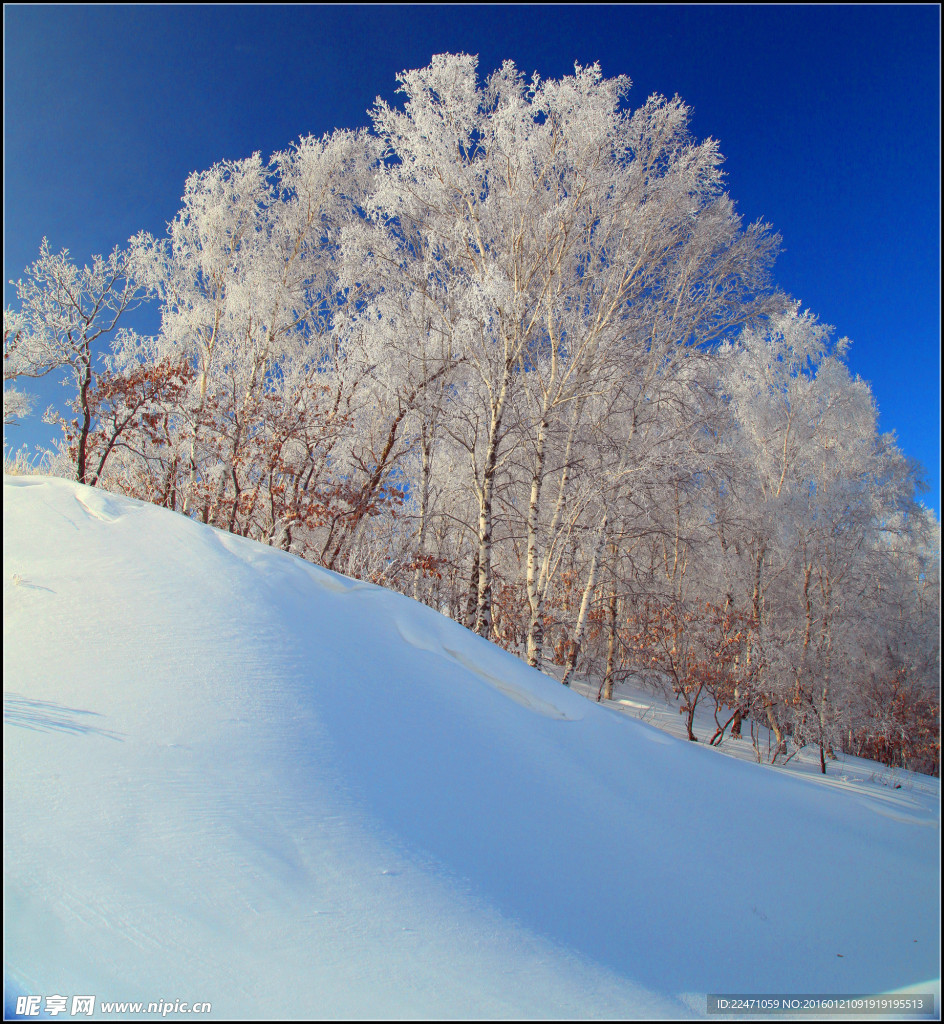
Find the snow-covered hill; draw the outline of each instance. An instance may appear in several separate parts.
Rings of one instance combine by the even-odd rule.
[[[589,702],[422,605],[157,508],[57,479],[4,478],[5,975],[11,993],[121,1000],[211,1002],[213,1017],[630,1017],[703,1015],[706,993],[868,993],[928,985],[939,973],[939,829],[937,801],[908,791],[848,792],[720,755]]]

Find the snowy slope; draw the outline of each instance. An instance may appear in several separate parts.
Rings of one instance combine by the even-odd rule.
[[[822,775],[818,745],[810,744],[798,749],[791,737],[785,737],[786,753],[772,767],[781,772],[805,776],[821,784],[874,795],[882,789],[900,790],[903,806],[910,807],[914,798],[930,807],[940,807],[940,779],[837,751],[827,759],[827,775]],[[615,685],[613,699],[601,701],[604,706],[651,725],[680,739],[687,740],[686,716],[682,714],[679,698],[671,691],[660,693],[639,676],[632,675]],[[776,737],[765,723],[746,719],[741,738],[733,738],[729,730],[712,750],[753,763],[768,764],[776,747]],[[708,744],[720,723],[715,719],[713,703],[709,696],[696,706],[693,728],[697,741]],[[574,690],[595,702],[600,689],[600,678],[585,679],[575,675],[570,684]],[[731,713],[729,709],[721,709],[720,721],[725,721]],[[548,670],[562,674],[564,669],[551,665]]]
[[[5,976],[12,991],[96,995],[99,1000],[211,1001],[214,1017],[619,1017],[701,1015],[708,992],[876,992],[923,984],[939,975],[937,803],[898,791],[854,794],[718,755],[583,699],[426,607],[157,508],[60,480],[4,477]]]

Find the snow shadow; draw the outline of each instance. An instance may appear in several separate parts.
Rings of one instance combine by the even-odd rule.
[[[3,697],[3,722],[20,727],[42,731],[59,731],[83,734],[96,734],[120,741],[122,740],[122,734],[98,726],[79,716],[89,716],[102,717],[98,712],[67,707],[52,701],[47,701],[30,698],[6,691]]]

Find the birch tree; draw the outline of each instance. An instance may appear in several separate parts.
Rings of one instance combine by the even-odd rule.
[[[581,396],[603,385],[628,347],[643,347],[656,364],[676,345],[708,340],[758,311],[746,297],[762,293],[776,241],[763,224],[742,231],[729,200],[722,194],[717,143],[693,144],[687,134],[688,109],[677,99],[654,97],[632,115],[623,108],[628,78],[604,79],[597,64],[558,81],[526,80],[510,61],[478,85],[475,57],[440,55],[425,69],[402,73],[403,111],[377,100],[372,119],[389,155],[369,210],[388,235],[381,263],[423,295],[434,311],[431,322],[446,336],[466,374],[458,382],[465,408],[465,440],[478,507],[474,628],[489,635],[495,484],[515,445],[528,444],[530,466],[525,579],[531,611],[529,658],[539,661],[539,523],[548,439],[559,417],[579,416]],[[529,410],[526,434],[508,429],[509,407]]]

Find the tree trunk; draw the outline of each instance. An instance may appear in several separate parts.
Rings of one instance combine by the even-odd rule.
[[[539,429],[534,470],[532,479],[527,522],[526,590],[529,606],[529,620],[527,638],[527,659],[530,666],[541,669],[543,656],[543,640],[542,601],[538,578],[538,558],[537,554],[539,517],[539,505],[543,479],[544,454],[546,439],[547,422],[545,417],[541,423]]]
[[[478,529],[478,578],[476,584],[476,615],[474,629],[476,633],[487,638],[491,635],[492,618],[491,609],[492,498],[493,478],[492,471],[487,468],[481,494]]]
[[[479,548],[475,632],[489,639],[492,629],[492,602],[491,559],[493,516],[493,495],[503,414],[510,381],[512,365],[511,360],[506,360],[500,389],[492,404],[492,412],[479,496],[480,500],[478,535]]]
[[[422,556],[425,552],[425,544],[427,528],[427,513],[429,501],[430,479],[430,440],[427,429],[427,425],[424,420],[421,433],[422,471],[420,492],[419,527],[417,535],[417,556]],[[416,600],[421,600],[421,593],[422,569],[418,566],[414,571],[414,575],[412,587],[412,597]]]
[[[601,690],[602,699],[612,700],[614,684],[614,673],[617,632],[616,626],[618,597],[614,587],[610,595],[607,620],[608,628],[608,639],[606,667]]]
[[[700,684],[689,702],[687,713],[686,725],[687,729],[688,740],[692,742],[699,742],[693,731],[693,721],[696,707],[703,688]]]
[[[188,485],[182,508],[183,515],[189,515],[193,501],[196,484],[197,469],[196,458],[200,421],[204,413],[208,388],[208,378],[209,370],[216,344],[221,318],[221,309],[218,299],[213,328],[201,367],[199,394],[199,403],[194,415],[193,432],[190,447]],[[202,515],[203,523],[207,521],[207,509],[205,508]]]
[[[584,590],[573,639],[571,643],[562,684],[568,686],[580,652],[585,623],[596,581],[596,572],[605,537],[605,532],[609,513],[605,512],[599,526],[590,566],[587,583]]]
[[[82,422],[78,439],[77,462],[77,481],[85,485],[86,481],[87,446],[91,423],[91,413],[88,398],[88,394],[91,383],[91,373],[90,358],[87,353],[83,365],[82,377],[80,389],[80,408],[82,415]]]
[[[473,559],[471,569],[468,593],[466,603],[465,613],[463,621],[467,628],[473,629],[475,622],[478,582],[479,570],[478,566],[479,560],[479,548],[477,543],[473,552]]]
[[[774,733],[777,743],[771,762],[775,763],[778,756],[785,751],[786,746],[782,731],[773,713],[773,703],[768,699],[764,700],[766,716],[770,730]]]

